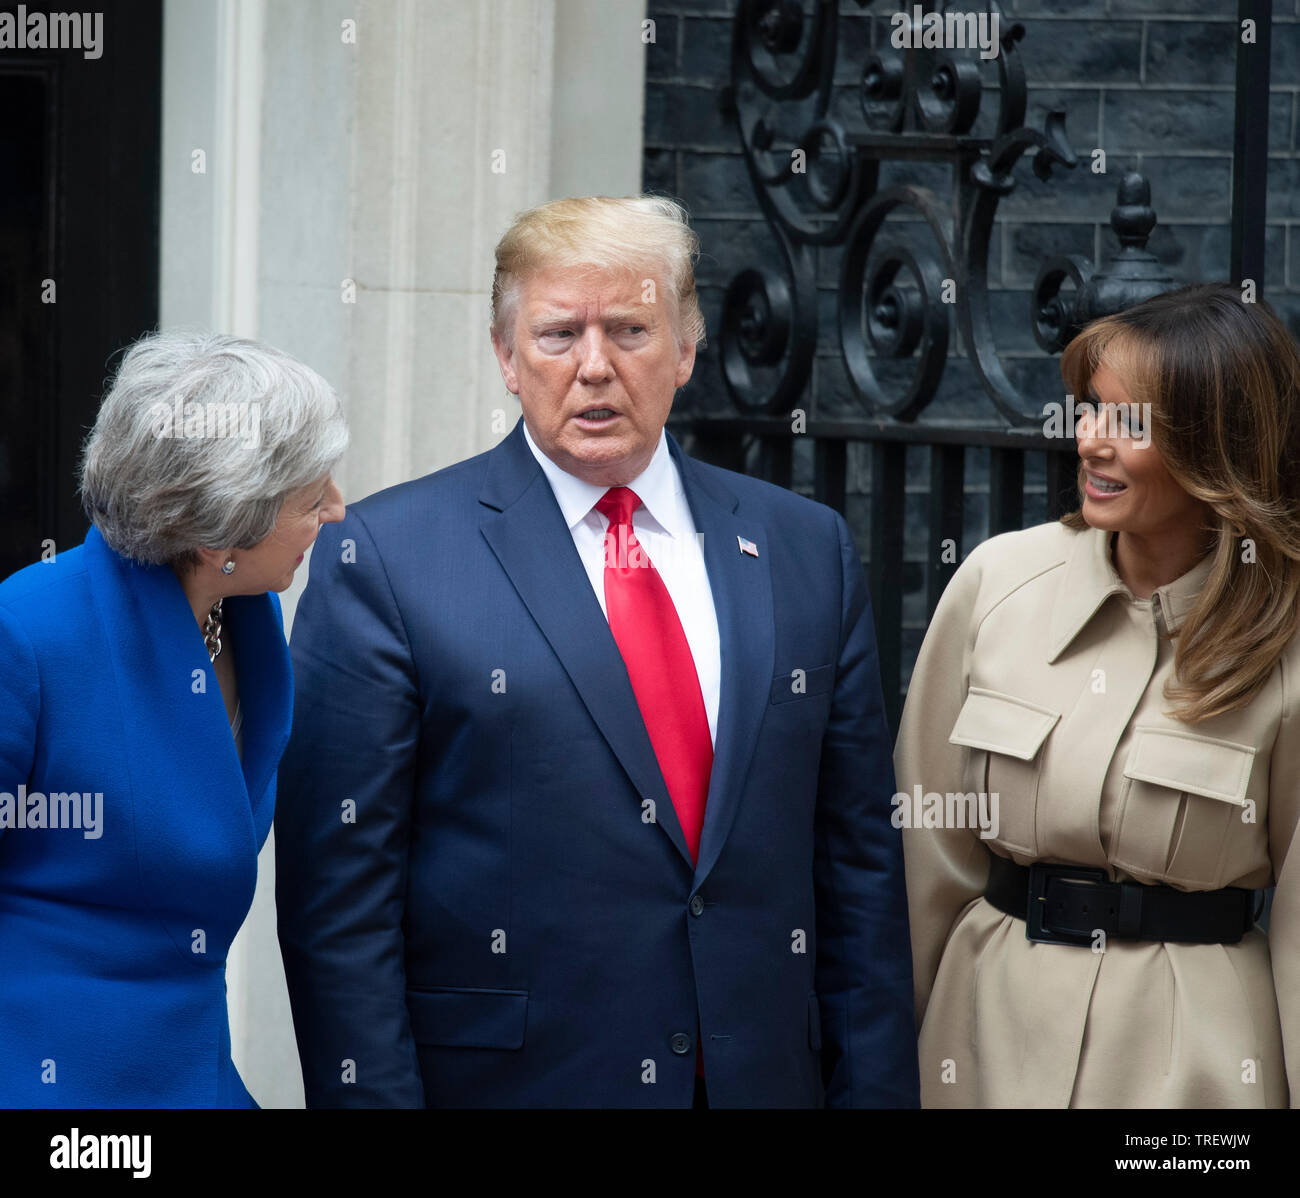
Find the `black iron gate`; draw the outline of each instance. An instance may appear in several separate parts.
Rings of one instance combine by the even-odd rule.
[[[1066,136],[1064,109],[1049,111],[1040,130],[1026,127],[1027,92],[1021,46],[1026,29],[989,3],[983,17],[998,13],[996,120],[981,111],[986,88],[972,37],[964,48],[912,46],[871,52],[861,66],[858,112],[851,121],[831,111],[839,14],[838,0],[741,0],[734,20],[730,81],[721,98],[739,137],[754,192],[785,260],[779,268],[758,264],[735,275],[725,297],[720,335],[722,372],[734,415],[677,417],[673,429],[700,458],[791,486],[798,454],[811,444],[811,491],[818,500],[847,513],[850,452],[869,455],[869,494],[867,559],[887,707],[895,729],[901,709],[908,638],[916,642],[963,553],[971,474],[986,474],[987,536],[1053,518],[1077,504],[1073,428],[1058,436],[1044,432],[1044,411],[1005,370],[997,351],[986,273],[996,207],[1016,186],[1012,170],[1026,154],[1040,180],[1079,164]],[[1086,321],[1128,306],[1174,285],[1145,244],[1156,220],[1146,179],[1131,172],[1118,185],[1111,221],[1121,249],[1102,264],[1074,254],[1043,263],[1026,314],[1041,350],[1056,355]],[[1249,54],[1237,43],[1231,277],[1263,282],[1271,1],[1239,0],[1238,18],[1256,22]],[[809,381],[818,332],[816,249],[842,246],[837,302],[839,348],[861,415],[809,420],[800,405]],[[992,412],[979,424],[920,419],[943,381],[953,323]],[[905,620],[907,482],[924,478],[927,497],[921,576],[925,611]],[[881,186],[881,165],[889,161],[940,163],[951,167],[951,195],[945,202],[921,185]],[[905,237],[908,213],[927,241]],[[952,6],[930,1],[915,8],[940,15]],[[871,0],[843,0],[865,9]]]

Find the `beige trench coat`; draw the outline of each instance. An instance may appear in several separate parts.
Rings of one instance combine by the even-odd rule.
[[[1172,670],[1173,644],[1156,631],[1179,626],[1209,572],[1209,557],[1146,600],[1134,598],[1110,564],[1108,533],[1049,524],[992,538],[973,551],[952,578],[930,624],[908,692],[895,757],[899,793],[998,793],[997,837],[962,828],[909,827],[903,832],[915,975],[922,1103],[930,1107],[1284,1107],[1300,1098],[1300,854],[1289,854],[1300,805],[1300,637],[1293,641],[1262,690],[1247,708],[1188,727],[1165,714],[1163,687]],[[1028,942],[1024,924],[983,900],[991,850],[1023,864],[1042,861],[1109,867],[1111,877],[1197,889],[1277,886],[1269,937],[1257,928],[1233,946],[1111,940],[1103,949]]]

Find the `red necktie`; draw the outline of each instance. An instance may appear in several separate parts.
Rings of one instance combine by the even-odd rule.
[[[608,518],[604,583],[608,624],[627,668],[633,691],[693,861],[697,862],[713,756],[713,749],[704,701],[689,644],[667,588],[635,536],[631,517],[642,501],[629,487],[612,487],[594,506]]]

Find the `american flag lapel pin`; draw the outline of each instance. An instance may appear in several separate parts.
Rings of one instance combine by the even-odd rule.
[[[737,539],[740,552],[758,559],[758,549],[755,543],[742,537],[738,536]]]

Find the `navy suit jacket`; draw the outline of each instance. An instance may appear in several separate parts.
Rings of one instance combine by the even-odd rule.
[[[894,782],[867,588],[848,526],[835,511],[775,486],[691,460],[668,438],[702,542],[719,625],[722,677],[715,755],[697,868],[693,866],[620,656],[547,479],[523,439],[522,422],[492,451],[353,504],[344,522],[322,529],[292,634],[296,697],[294,732],[282,765],[276,830],[279,930],[309,1106],[691,1106],[699,1033],[711,1106],[917,1105],[917,1080],[908,929],[900,835],[889,823]],[[758,557],[740,551],[738,537],[756,544]]]
[[[0,807],[0,919],[0,1107],[247,1107],[255,1105],[232,1063],[225,990],[226,953],[254,898],[258,854],[273,821],[276,767],[289,736],[293,683],[278,599],[272,594],[230,597],[223,604],[244,715],[244,757],[237,754],[218,682],[184,591],[170,567],[135,564],[112,551],[93,527],[82,545],[20,571],[0,584]],[[86,828],[14,826],[19,788],[26,811],[33,796],[101,794],[102,824],[88,837]]]

